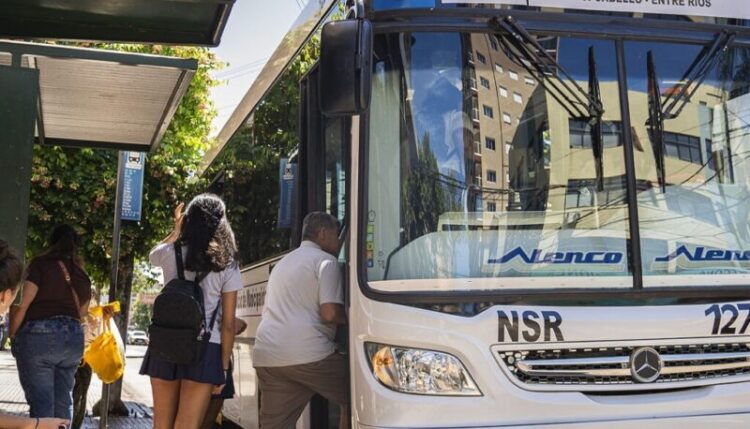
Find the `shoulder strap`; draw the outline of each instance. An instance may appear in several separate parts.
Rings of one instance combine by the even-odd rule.
[[[206,325],[206,312],[203,291],[200,285],[201,281],[206,278],[209,273],[207,272],[202,273],[196,272],[195,278],[193,282],[193,294],[198,301],[201,308],[203,315],[202,322],[204,329]]]
[[[213,312],[208,328],[209,332],[213,331],[213,327],[217,316],[218,310],[222,304],[221,298]]]
[[[66,283],[69,287],[71,291],[74,302],[76,306],[76,312],[80,313],[80,311],[81,305],[77,294],[75,290],[72,285],[72,279],[63,261],[59,260],[57,262],[63,273]],[[79,318],[81,317],[79,313]]]
[[[181,243],[178,241],[173,244],[174,246],[175,255],[176,263],[178,278],[183,280],[185,279],[184,272],[183,258],[182,254]]]

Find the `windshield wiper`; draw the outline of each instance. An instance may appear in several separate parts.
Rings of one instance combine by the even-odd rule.
[[[735,34],[723,31],[715,37],[711,46],[705,47],[696,57],[678,84],[670,89],[664,101],[662,102],[653,52],[648,50],[647,57],[647,68],[649,111],[649,116],[647,124],[652,142],[652,147],[655,158],[658,184],[662,192],[666,192],[665,161],[664,120],[677,118],[711,72],[716,66],[722,55],[735,38]],[[679,85],[680,89],[676,90]]]
[[[571,117],[579,119],[587,119],[603,115],[604,111],[601,101],[593,99],[558,62],[547,51],[525,28],[512,17],[506,17],[501,20],[494,18],[489,23],[500,33],[498,39],[510,59],[534,76],[553,98],[567,110]]]
[[[664,117],[658,78],[657,78],[653,52],[648,50],[647,57],[648,102],[648,108],[649,117],[647,124],[652,143],[652,149],[654,154],[656,165],[658,184],[663,194],[666,190],[665,175],[665,154],[664,131]]]
[[[590,118],[589,124],[591,129],[593,154],[595,162],[597,189],[600,192],[604,191],[603,180],[603,128],[602,120],[603,110],[595,108],[597,106],[589,106],[589,112],[596,114]],[[590,46],[588,52],[589,84],[589,98],[600,106],[602,105],[601,93],[595,58],[595,50],[593,46]]]
[[[592,135],[592,149],[594,158],[598,191],[603,191],[603,143],[602,120],[604,111],[595,59],[595,54],[593,46],[589,48],[588,66],[589,70],[589,92],[585,91],[557,60],[551,56],[543,46],[519,23],[512,17],[506,17],[501,20],[493,18],[490,23],[500,33],[498,39],[509,58],[537,79],[542,87],[565,109],[572,118],[585,122],[589,125]]]
[[[715,38],[711,46],[706,46],[696,57],[677,85],[672,88],[662,104],[664,106],[663,115],[665,119],[672,119],[677,118],[707,77],[710,71],[714,68],[725,51],[735,38],[735,34],[725,31],[721,31]],[[679,91],[674,90],[680,85]]]

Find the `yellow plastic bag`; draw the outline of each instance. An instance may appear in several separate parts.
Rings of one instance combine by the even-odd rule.
[[[124,372],[124,357],[122,351],[121,340],[118,341],[119,337],[119,333],[113,321],[105,315],[102,319],[102,331],[86,348],[84,352],[84,360],[92,369],[95,374],[105,383],[112,383],[121,378]],[[117,310],[115,311],[119,311],[119,304]]]

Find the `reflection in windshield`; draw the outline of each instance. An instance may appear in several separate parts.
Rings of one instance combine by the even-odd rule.
[[[750,144],[750,57],[748,49],[726,48],[731,38],[721,35],[709,46],[679,45],[634,42],[626,44],[630,107],[635,136],[644,144],[653,146],[635,154],[638,180],[661,185],[642,189],[638,197],[643,252],[644,282],[646,286],[682,285],[686,280],[674,274],[705,275],[732,274],[722,282],[746,282],[750,271],[750,231],[748,222],[750,211],[748,148]],[[669,275],[673,280],[658,276]],[[705,281],[695,278],[698,284]]]
[[[440,278],[516,278],[532,276],[620,276],[625,287],[631,284],[626,248],[627,222],[621,125],[614,45],[606,41],[537,37],[538,46],[552,61],[546,75],[565,69],[570,75],[569,84],[586,103],[580,116],[558,102],[558,97],[571,97],[570,93],[552,93],[539,81],[544,78],[519,65],[518,54],[509,56],[500,39],[488,34],[415,33],[386,35],[377,37],[370,125],[367,246],[367,262],[369,280]],[[599,126],[589,112],[592,96],[604,106]],[[592,137],[600,128],[602,138]],[[598,169],[597,158],[604,160]]]

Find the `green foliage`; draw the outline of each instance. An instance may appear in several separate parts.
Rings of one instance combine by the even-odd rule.
[[[449,188],[456,180],[440,175],[437,159],[431,148],[429,134],[425,134],[422,143],[418,146],[416,159],[412,159],[412,165],[402,186],[402,202],[404,233],[405,242],[409,242],[423,235],[437,231],[440,214],[460,208],[460,202],[454,201]],[[409,158],[404,153],[403,158]]]
[[[147,330],[147,329],[151,322],[151,315],[153,306],[145,304],[138,302],[133,307],[132,314],[130,320],[130,325],[134,326],[137,330]]]
[[[167,234],[172,227],[172,212],[177,203],[190,199],[203,184],[194,177],[199,162],[208,146],[208,135],[215,110],[209,98],[209,90],[215,83],[208,72],[222,66],[206,48],[190,47],[171,47],[152,45],[87,44],[83,46],[122,51],[198,59],[199,67],[158,149],[147,157],[143,202],[143,219],[141,223],[123,223],[121,246],[121,261],[131,261],[123,269],[132,269],[132,262],[144,259],[152,246]],[[117,167],[117,154],[114,150],[41,147],[37,145],[34,149],[28,243],[26,252],[29,257],[41,252],[52,227],[64,222],[72,223],[83,235],[82,255],[91,276],[99,288],[109,283],[111,260],[112,231]]]
[[[289,247],[290,231],[276,228],[279,203],[279,160],[297,153],[300,141],[298,131],[300,96],[299,82],[319,57],[319,38],[314,38],[301,52],[273,88],[259,104],[248,121],[230,141],[208,170],[205,176],[214,180],[210,190],[222,196],[227,205],[229,218],[239,245],[241,263],[247,263],[280,253]]]

